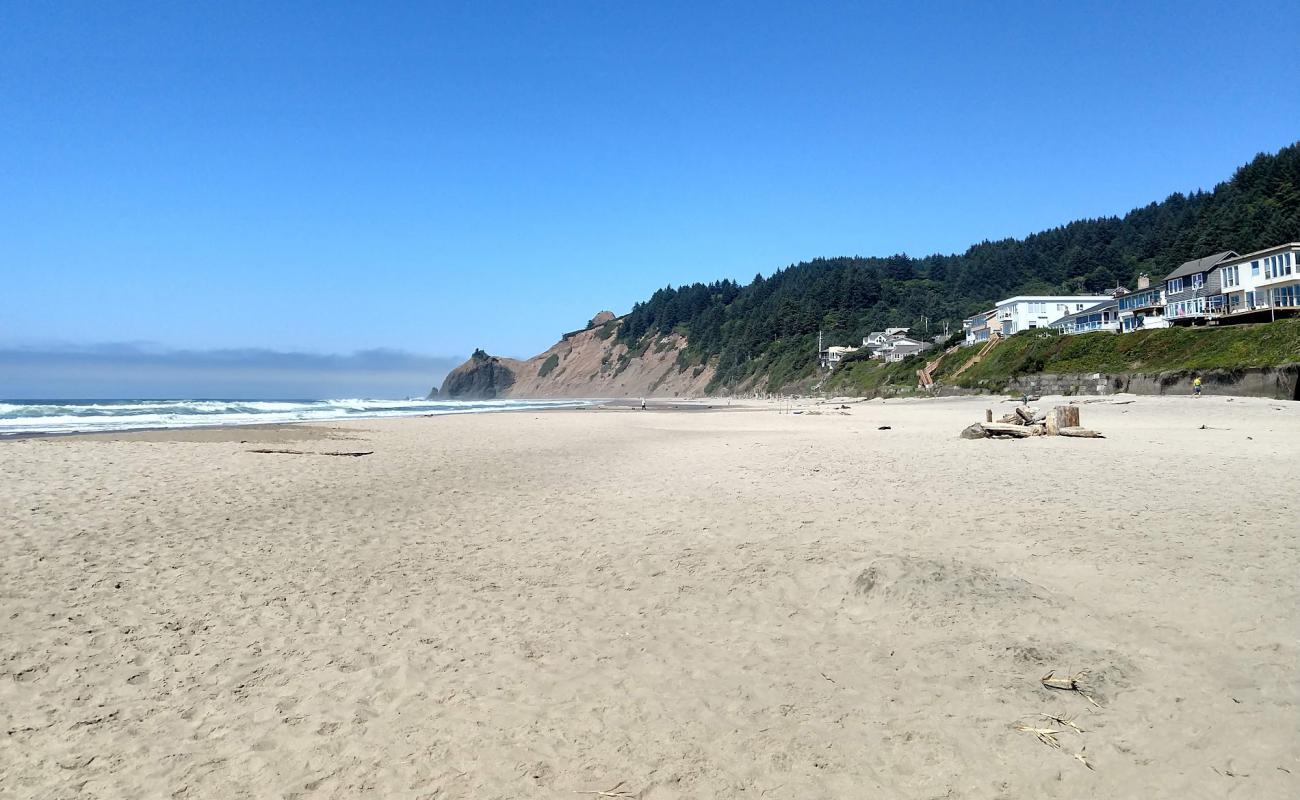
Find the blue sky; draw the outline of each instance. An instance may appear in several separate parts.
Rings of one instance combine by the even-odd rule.
[[[463,356],[476,346],[504,355],[530,356],[604,307],[620,313],[664,284],[766,273],[785,264],[824,255],[953,252],[986,238],[1015,237],[1081,217],[1114,213],[1228,178],[1235,166],[1300,138],[1300,70],[1294,54],[1300,7],[1292,3],[1067,4],[713,3],[12,3],[0,5],[0,272],[4,295],[0,348],[72,353],[127,341],[188,353],[253,349],[315,355],[387,349],[435,357]]]

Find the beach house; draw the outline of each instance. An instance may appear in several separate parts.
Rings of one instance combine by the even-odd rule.
[[[1117,310],[1121,332],[1130,332],[1141,329],[1151,329],[1169,327],[1164,318],[1164,299],[1163,284],[1151,286],[1149,275],[1143,273],[1138,276],[1137,290],[1119,297],[1117,301]]]
[[[1068,314],[1053,322],[1050,327],[1070,335],[1099,331],[1120,332],[1119,306],[1120,298],[1113,298],[1087,307],[1080,311]]]
[[[985,342],[998,333],[996,322],[997,310],[993,309],[973,316],[963,321],[963,328],[965,335],[965,344],[970,345]]]
[[[912,355],[925,351],[933,347],[932,343],[905,336],[899,336],[892,339],[880,348],[872,353],[872,357],[881,359],[888,363],[901,361]]]
[[[862,341],[862,345],[870,349],[875,350],[898,338],[907,336],[910,329],[906,327],[893,327],[887,328],[883,331],[874,331],[868,334]]]
[[[1270,257],[1278,248],[1237,257],[1224,262],[1219,267],[1220,292],[1223,297],[1222,304],[1224,312],[1228,314],[1243,313],[1267,307],[1267,293],[1259,290],[1259,284],[1262,279]]]
[[[1050,327],[1052,323],[1069,314],[1080,312],[1091,306],[1111,300],[1111,296],[1104,294],[1064,296],[1054,295],[1032,296],[1017,296],[1000,301],[995,306],[993,324],[997,333],[1005,337],[1027,330]]]
[[[1164,317],[1167,323],[1177,325],[1188,325],[1203,324],[1223,313],[1225,307],[1222,293],[1221,266],[1238,258],[1238,253],[1228,250],[1186,262],[1169,274],[1163,282],[1165,301]]]
[[[1243,292],[1241,302],[1246,302],[1250,294],[1254,294],[1254,302],[1259,305],[1266,304],[1273,309],[1283,309],[1287,310],[1300,308],[1300,242],[1292,242],[1252,253],[1243,257],[1240,264],[1233,262],[1238,271],[1232,277],[1242,276],[1243,287],[1251,287],[1249,292]],[[1247,273],[1254,286],[1245,282]]]
[[[863,338],[863,347],[869,350],[871,358],[888,361],[896,361],[918,352],[928,349],[933,345],[909,336],[910,329],[905,327],[894,327],[879,331],[872,332]]]
[[[840,363],[846,355],[857,351],[859,348],[843,346],[829,346],[822,352],[820,361],[822,367],[832,369]]]

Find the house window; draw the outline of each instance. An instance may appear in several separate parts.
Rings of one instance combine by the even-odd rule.
[[[1167,291],[1171,294],[1177,293],[1183,291],[1184,287],[1184,278],[1176,278],[1168,281]]]
[[[1260,265],[1259,261],[1251,261],[1251,272],[1252,276],[1258,277],[1260,274]]]
[[[1200,289],[1204,284],[1204,274],[1198,273],[1192,276],[1191,284],[1193,289]]]

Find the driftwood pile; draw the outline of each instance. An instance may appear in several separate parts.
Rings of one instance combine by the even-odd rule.
[[[986,411],[986,421],[973,424],[961,432],[961,437],[967,439],[998,438],[1026,438],[1034,436],[1053,435],[1080,438],[1104,438],[1099,432],[1081,427],[1079,407],[1073,405],[1057,406],[1050,412],[1043,412],[1029,405],[1016,406],[1014,412],[1005,415],[995,422],[991,409]]]

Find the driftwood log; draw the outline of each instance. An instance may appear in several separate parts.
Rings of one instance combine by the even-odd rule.
[[[1023,405],[1016,408],[1014,412],[1003,416],[999,422],[992,422],[992,409],[986,409],[985,421],[972,424],[962,431],[960,437],[967,439],[998,438],[1027,438],[1032,436],[1057,435],[1078,438],[1105,438],[1099,432],[1081,427],[1078,406],[1057,406],[1049,414],[1029,406]]]
[[[1076,426],[1063,427],[1058,430],[1058,435],[1067,437],[1082,438],[1105,438],[1101,433],[1097,431]]]
[[[1081,426],[1079,406],[1067,405],[1065,406],[1056,406],[1048,416],[1046,421],[1049,433],[1054,434],[1063,428],[1071,427],[1076,428]]]
[[[1006,423],[982,423],[981,426],[990,437],[1003,437],[1026,438],[1032,435],[1030,428],[1026,426]]]

